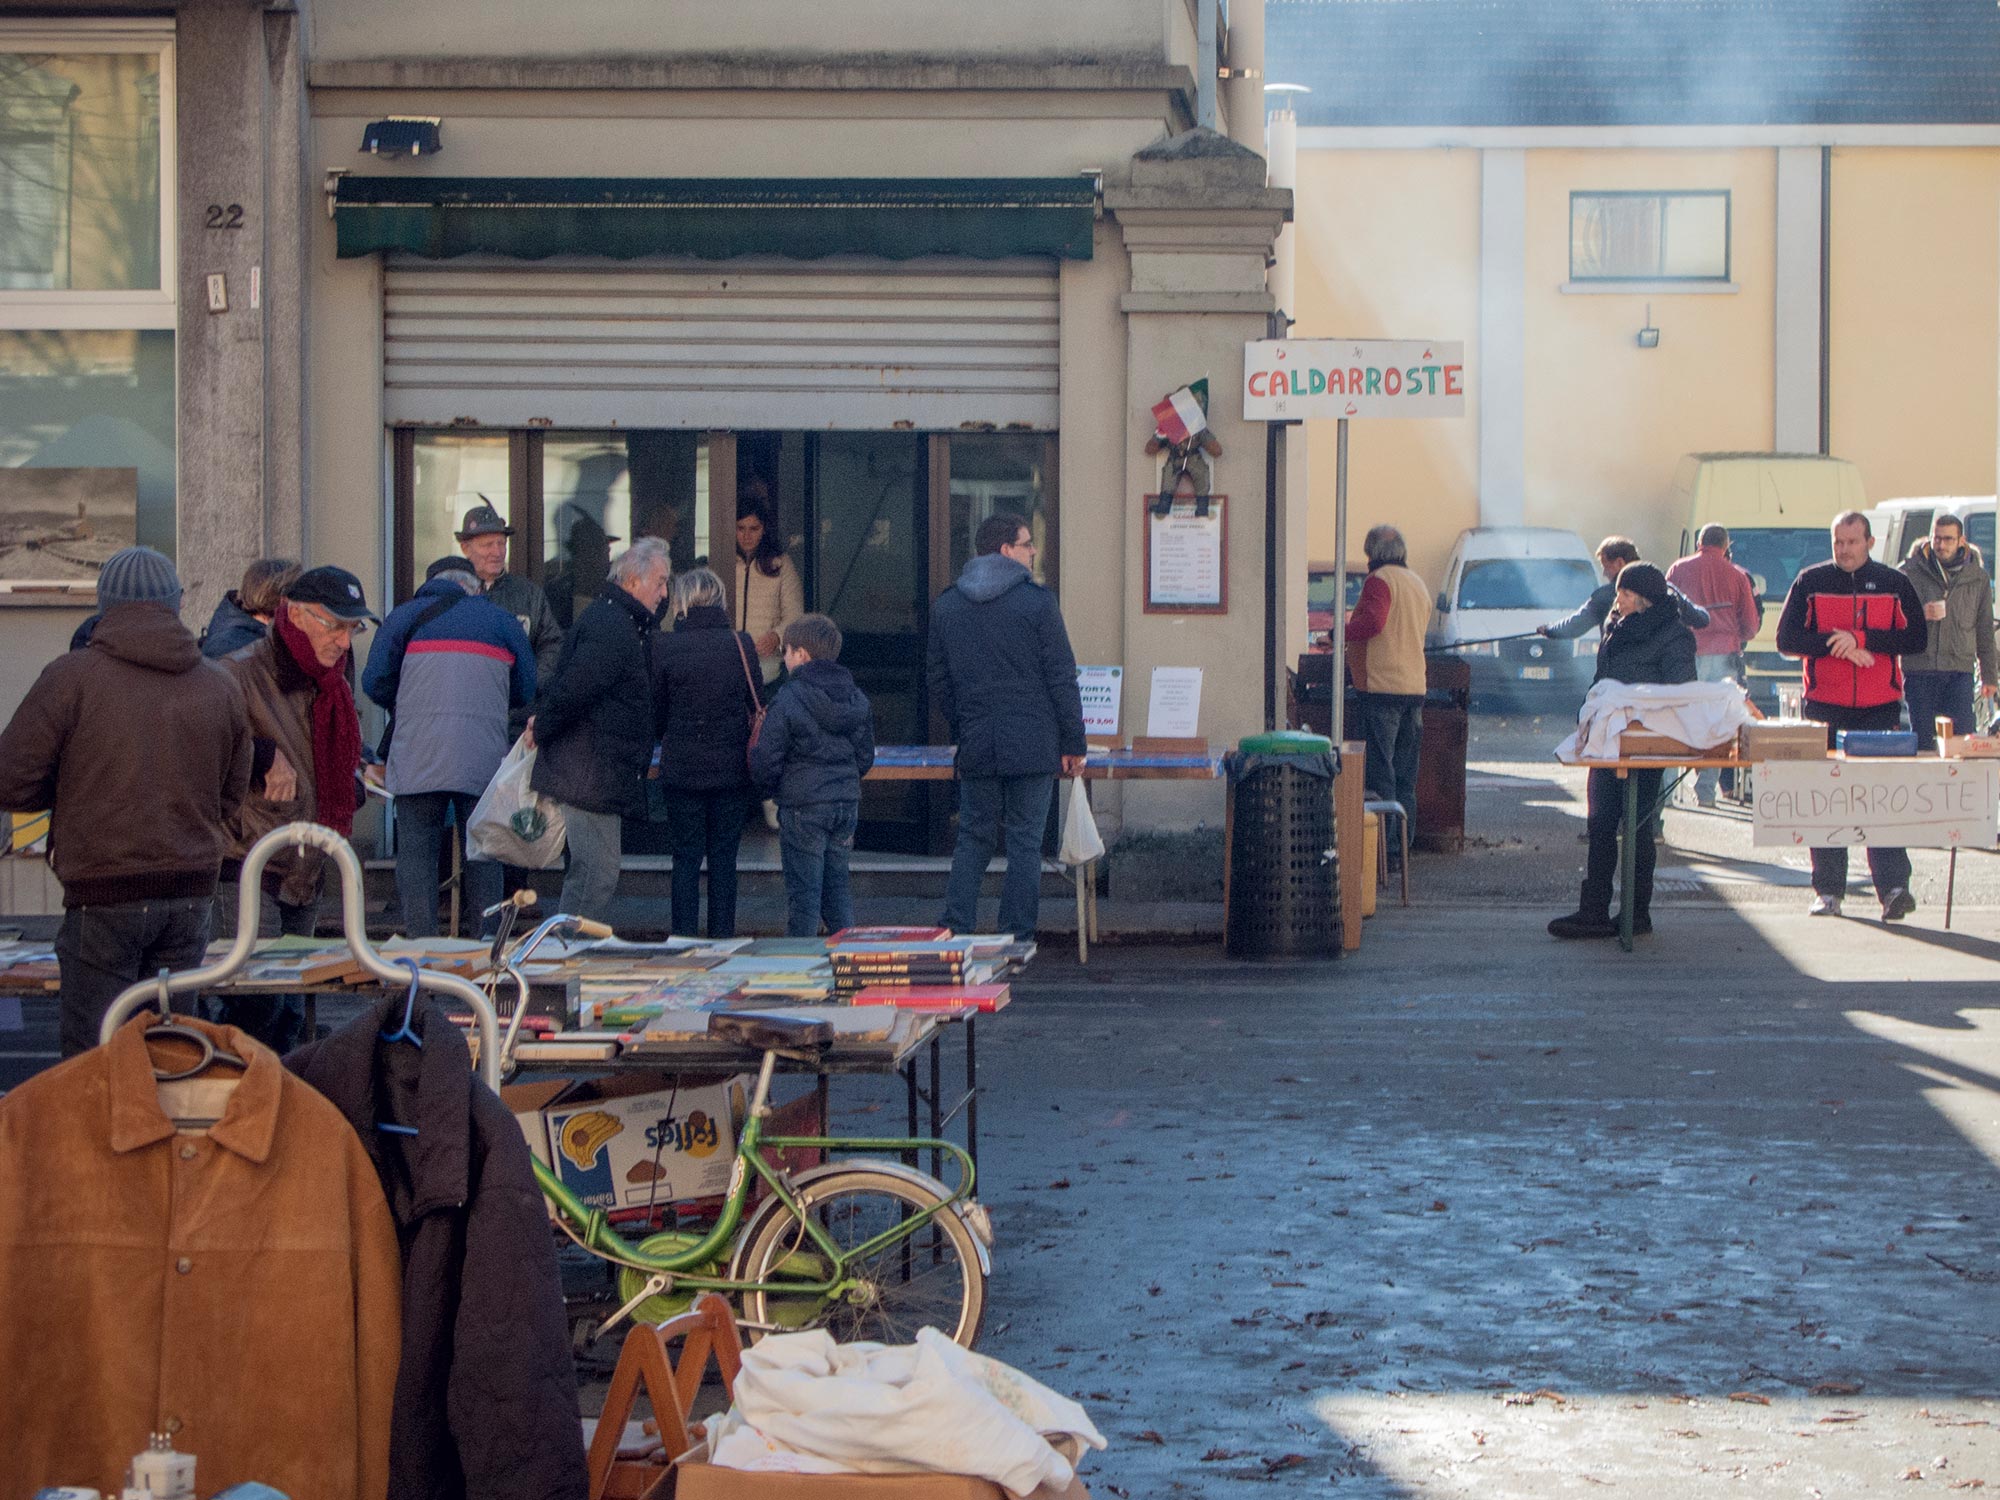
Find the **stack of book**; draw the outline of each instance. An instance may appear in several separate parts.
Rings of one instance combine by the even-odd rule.
[[[952,987],[992,983],[1011,964],[1006,951],[1013,943],[1006,936],[952,935],[939,929],[912,929],[908,936],[881,938],[875,929],[865,937],[854,936],[856,929],[847,929],[828,940],[828,952],[836,995],[846,1000],[868,987]]]

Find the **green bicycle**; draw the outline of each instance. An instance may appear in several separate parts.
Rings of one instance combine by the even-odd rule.
[[[739,1298],[741,1323],[752,1336],[824,1328],[840,1341],[908,1342],[927,1324],[971,1348],[982,1324],[990,1268],[991,1219],[972,1195],[975,1170],[968,1153],[950,1142],[923,1138],[766,1135],[771,1084],[779,1056],[812,1062],[833,1038],[825,1022],[750,1014],[711,1016],[708,1033],[719,1041],[762,1050],[762,1064],[738,1142],[722,1212],[705,1235],[669,1230],[632,1243],[610,1227],[603,1210],[585,1206],[541,1160],[534,1163],[535,1176],[563,1231],[584,1250],[618,1267],[622,1305],[598,1330],[600,1335],[628,1316],[657,1323],[686,1310],[698,1293],[713,1290]],[[793,1175],[766,1153],[799,1148],[829,1152],[940,1153],[954,1161],[960,1179],[955,1189],[894,1159],[834,1161]],[[746,1215],[753,1179],[768,1189],[764,1200]]]

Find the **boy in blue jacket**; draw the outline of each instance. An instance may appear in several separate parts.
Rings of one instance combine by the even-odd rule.
[[[763,796],[775,798],[779,809],[781,853],[788,905],[788,936],[816,937],[822,920],[830,933],[853,925],[850,873],[862,778],[874,763],[873,711],[848,670],[837,663],[843,637],[834,622],[823,614],[806,614],[786,626],[781,637],[784,663],[790,675],[773,699],[750,754],[751,775]]]

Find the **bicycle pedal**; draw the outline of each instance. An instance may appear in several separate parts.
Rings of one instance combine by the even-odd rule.
[[[597,1327],[592,1340],[601,1339],[650,1297],[670,1291],[674,1280],[670,1273],[661,1272],[651,1275],[639,1291]]]

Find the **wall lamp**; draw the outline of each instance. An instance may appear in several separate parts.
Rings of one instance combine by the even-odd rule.
[[[1635,341],[1638,347],[1645,349],[1657,348],[1660,341],[1660,331],[1652,322],[1649,303],[1646,310],[1646,324],[1637,332]]]
[[[441,119],[437,117],[392,116],[366,125],[361,152],[389,158],[434,155],[441,149]]]

